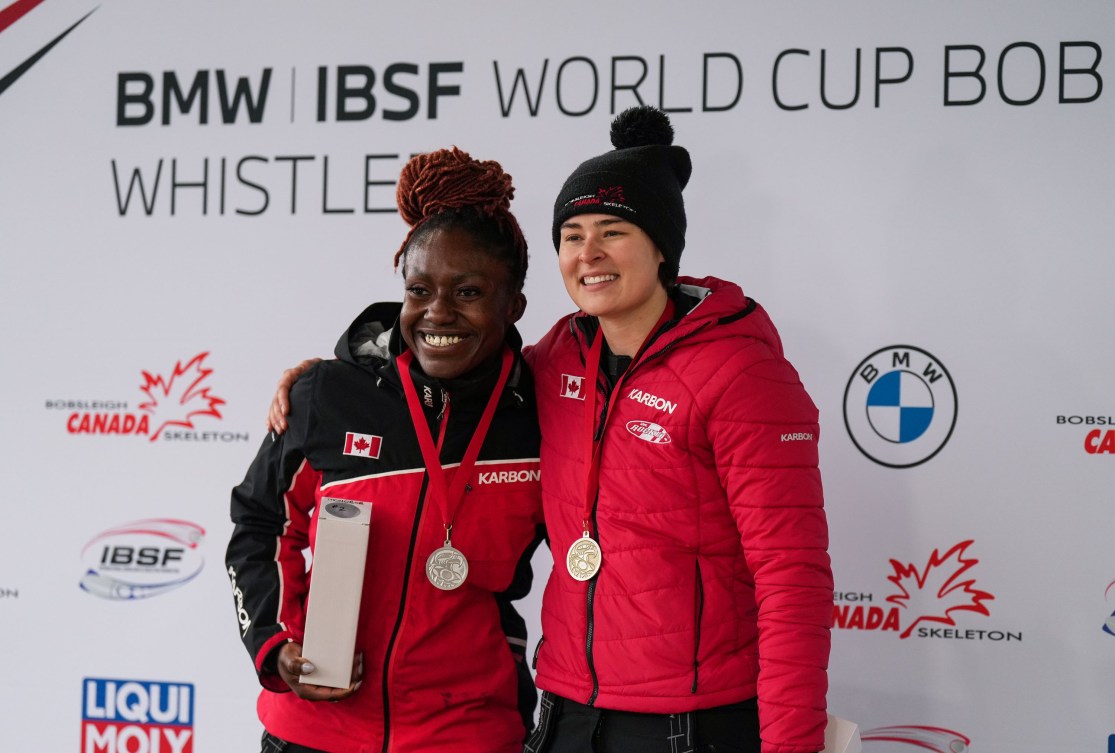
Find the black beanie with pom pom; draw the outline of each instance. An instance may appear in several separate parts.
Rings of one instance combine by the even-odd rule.
[[[617,116],[611,126],[611,140],[615,149],[581,163],[563,184],[555,203],[552,231],[555,248],[560,247],[561,225],[574,215],[599,213],[618,216],[639,226],[652,240],[664,256],[663,283],[671,283],[676,279],[685,242],[686,219],[682,194],[691,174],[692,166],[689,154],[684,148],[672,145],[674,134],[668,115],[651,105],[628,108]]]

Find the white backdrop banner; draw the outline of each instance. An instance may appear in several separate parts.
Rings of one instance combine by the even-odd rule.
[[[229,533],[228,500],[263,438],[264,412],[280,370],[310,355],[329,356],[337,336],[369,301],[399,299],[402,282],[389,265],[406,229],[393,208],[395,178],[410,154],[452,145],[503,164],[517,183],[516,211],[533,250],[523,334],[531,343],[569,308],[549,240],[552,201],[563,179],[580,160],[607,150],[610,117],[639,102],[666,108],[695,166],[686,194],[689,231],[682,273],[732,278],[769,310],[822,416],[822,461],[837,589],[829,706],[859,725],[866,753],[1115,752],[1115,357],[1112,283],[1115,279],[1115,5],[1106,0],[950,2],[570,2],[542,7],[497,0],[404,3],[120,0],[0,0],[0,334],[4,475],[10,482],[0,517],[9,540],[0,550],[0,628],[6,652],[0,686],[2,750],[147,753],[258,750],[257,683],[238,636],[235,600],[222,564]],[[536,642],[540,584],[524,606]],[[535,558],[541,581],[550,555]]]

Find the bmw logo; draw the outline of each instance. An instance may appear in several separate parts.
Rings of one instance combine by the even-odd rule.
[[[949,440],[956,422],[957,396],[952,378],[939,359],[923,349],[905,345],[895,345],[875,351],[857,366],[848,382],[844,398],[844,419],[849,434],[856,447],[871,460],[887,467],[906,468],[921,464],[935,456]]]

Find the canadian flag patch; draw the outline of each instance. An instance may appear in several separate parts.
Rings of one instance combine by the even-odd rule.
[[[379,457],[382,443],[382,437],[380,436],[348,432],[345,434],[345,441],[343,454],[348,455],[375,459]]]
[[[584,377],[565,374],[562,374],[562,383],[560,396],[573,399],[585,400],[584,381]]]

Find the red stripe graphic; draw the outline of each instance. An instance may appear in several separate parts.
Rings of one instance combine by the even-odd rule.
[[[45,0],[19,0],[8,7],[0,11],[0,32],[13,24]]]
[[[80,24],[98,9],[94,8],[84,16],[7,74],[0,78],[0,95],[5,91],[56,45]],[[43,0],[20,0],[3,11],[0,11],[0,18],[3,22],[0,26],[0,32]]]

